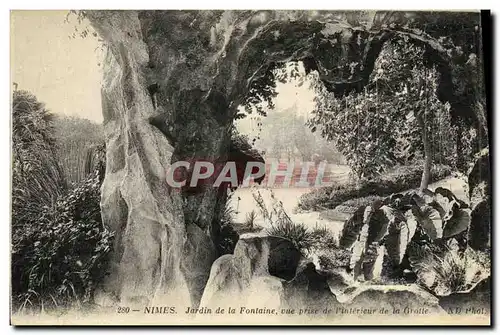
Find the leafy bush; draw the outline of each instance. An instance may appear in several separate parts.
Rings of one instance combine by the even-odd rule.
[[[312,242],[312,247],[319,249],[330,249],[338,247],[338,241],[337,239],[328,228],[324,227],[316,227],[311,230],[310,234]]]
[[[330,248],[321,250],[318,254],[319,262],[322,269],[327,270],[332,270],[338,268],[348,268],[350,264],[351,254],[349,251],[341,248],[336,247],[334,248]]]
[[[356,198],[348,200],[337,206],[336,206],[335,210],[340,212],[347,213],[354,213],[359,207],[363,206],[367,206],[373,203],[378,200],[382,200],[385,198],[382,196],[371,195],[364,197]]]
[[[317,227],[311,230],[311,252],[318,257],[320,267],[324,270],[332,270],[338,268],[348,268],[351,255],[350,251],[339,247],[339,242],[338,240],[327,227]]]
[[[353,173],[359,177],[369,177],[378,175],[396,163],[404,164],[413,161],[417,157],[429,156],[431,150],[433,158],[452,165],[456,142],[453,129],[451,125],[450,104],[439,101],[438,94],[440,77],[438,71],[424,62],[425,48],[397,39],[393,39],[384,44],[374,64],[374,69],[364,89],[344,95],[338,95],[326,89],[316,73],[311,72],[312,88],[316,91],[315,106],[308,123],[313,131],[318,128],[326,139],[334,142],[344,156]]]
[[[16,307],[23,308],[42,306],[53,306],[58,307],[67,305],[75,301],[81,303],[91,302],[94,289],[106,272],[107,257],[112,245],[112,234],[102,226],[99,206],[100,196],[100,181],[99,174],[95,173],[79,186],[69,192],[66,196],[59,199],[53,208],[46,208],[29,224],[13,229],[12,244],[12,286],[13,302]]]
[[[466,233],[470,222],[470,210],[467,205],[455,197],[451,191],[438,187],[435,192],[427,191],[422,195],[415,192],[409,192],[405,194],[395,194],[382,200],[376,200],[373,204],[366,206],[361,206],[344,225],[340,241],[340,247],[352,250],[351,266],[354,270],[355,278],[364,273],[365,279],[372,279],[374,266],[379,256],[383,257],[387,254],[390,268],[400,268],[409,246],[418,249],[433,243],[441,244],[448,239]]]
[[[289,240],[300,250],[307,250],[311,248],[314,241],[312,235],[302,223],[295,223],[290,220],[279,220],[272,227],[267,229],[266,232],[271,236],[275,236],[284,238]]]
[[[91,302],[94,289],[105,274],[107,256],[112,244],[112,234],[103,227],[100,211],[100,188],[104,174],[104,147],[95,148],[89,155],[80,146],[79,150],[91,157],[87,166],[86,178],[72,187],[67,182],[57,152],[58,143],[54,131],[54,118],[31,93],[23,91],[14,91],[12,113],[13,121],[13,170],[12,187],[13,193],[12,216],[12,254],[11,271],[13,307],[21,309],[28,308],[32,309],[67,306],[73,303],[84,303]]]
[[[397,167],[385,174],[370,180],[364,180],[320,188],[301,196],[297,207],[301,210],[310,210],[333,209],[344,202],[352,199],[370,196],[384,196],[414,188],[419,186],[423,170],[421,165],[413,165],[409,166],[401,166]],[[451,175],[451,168],[444,165],[434,165],[431,171],[431,182],[437,181]]]

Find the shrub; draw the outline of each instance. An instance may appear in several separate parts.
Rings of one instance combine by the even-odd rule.
[[[337,206],[347,201],[352,199],[370,196],[387,196],[393,193],[400,192],[418,187],[420,183],[422,172],[422,165],[413,165],[411,166],[400,166],[383,175],[378,176],[370,180],[364,180],[320,188],[301,196],[297,207],[301,210],[310,210],[333,209]],[[444,165],[434,165],[431,171],[431,182],[440,180],[451,174],[451,168]]]
[[[302,223],[295,223],[291,221],[285,220],[280,220],[270,228],[266,229],[267,235],[281,237],[290,240],[294,244],[297,249],[302,251],[309,250],[313,245],[314,241],[312,235]]]
[[[310,234],[312,242],[312,247],[319,249],[332,249],[338,247],[338,241],[337,239],[328,228],[324,227],[316,227],[311,230]]]
[[[347,213],[354,213],[359,207],[363,206],[367,206],[373,203],[377,200],[382,200],[385,198],[382,196],[377,196],[371,195],[364,197],[351,199],[344,202],[336,207],[335,210],[340,212]]]
[[[408,249],[414,249],[418,252],[433,244],[440,245],[451,238],[466,235],[470,220],[470,209],[450,191],[439,186],[434,193],[428,190],[422,194],[411,192],[404,194],[395,194],[382,200],[376,200],[373,204],[366,206],[361,206],[345,223],[339,243],[341,247],[352,250],[351,266],[354,270],[355,279],[363,272],[365,279],[372,279],[374,266],[378,256],[388,256],[388,266],[392,269],[400,269]]]
[[[336,268],[348,268],[350,264],[351,253],[347,250],[336,247],[337,248],[333,248],[323,249],[319,252],[318,256],[320,265],[322,269],[327,270],[332,270]]]
[[[31,222],[13,229],[12,245],[12,290],[14,307],[23,308],[45,306],[59,307],[68,305],[74,302],[81,303],[91,302],[94,289],[106,273],[107,256],[111,248],[113,235],[102,226],[99,204],[100,198],[100,175],[96,172],[83,183],[58,200],[54,207],[45,209]]]
[[[320,267],[324,270],[332,270],[336,268],[348,268],[350,261],[351,252],[348,250],[340,248],[338,239],[332,234],[332,231],[325,227],[317,227],[311,230],[311,248],[313,253],[317,255]]]
[[[13,95],[13,170],[12,187],[13,191],[12,218],[11,278],[13,308],[28,309],[69,306],[73,303],[87,303],[92,301],[94,289],[106,273],[107,256],[112,244],[112,234],[103,227],[100,211],[100,188],[104,174],[104,146],[99,147],[90,154],[91,159],[87,165],[86,178],[72,187],[67,182],[57,154],[57,136],[54,136],[53,117],[33,95],[24,91],[16,91]],[[79,146],[73,153],[80,152],[89,155]]]

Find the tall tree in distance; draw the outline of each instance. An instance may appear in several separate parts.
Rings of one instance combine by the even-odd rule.
[[[437,147],[433,140],[437,140],[433,135],[436,125],[437,115],[449,115],[449,105],[440,101],[437,96],[439,76],[435,68],[427,68],[423,62],[424,49],[410,43],[405,39],[394,39],[385,45],[375,63],[375,67],[368,84],[363,91],[338,98],[324,89],[317,80],[314,87],[318,93],[316,109],[309,124],[314,131],[319,124],[324,137],[336,141],[339,149],[345,156],[350,166],[359,178],[373,176],[380,173],[389,166],[407,161],[419,154],[425,159],[420,189],[426,189],[429,182],[432,160]],[[444,121],[442,116],[439,120]]]

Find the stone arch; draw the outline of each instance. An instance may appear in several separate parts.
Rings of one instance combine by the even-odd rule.
[[[106,103],[104,126],[109,141],[114,141],[113,146],[108,146],[106,175],[103,186],[102,205],[106,227],[121,227],[115,231],[123,245],[116,248],[131,255],[127,262],[140,262],[145,258],[158,265],[156,278],[145,278],[143,274],[132,271],[133,266],[122,266],[119,259],[112,267],[122,278],[122,286],[107,285],[108,293],[119,296],[124,288],[128,289],[127,296],[149,300],[179,301],[189,306],[196,306],[213,261],[212,229],[213,211],[217,204],[218,191],[211,189],[188,199],[196,214],[196,220],[186,222],[185,210],[186,196],[168,187],[165,181],[165,171],[174,161],[228,156],[230,144],[229,127],[233,120],[236,109],[258,78],[265,77],[270,64],[302,59],[309,70],[316,69],[329,90],[342,94],[366,85],[374,63],[385,41],[397,35],[403,35],[427,47],[430,61],[438,65],[442,73],[452,72],[451,77],[443,77],[443,98],[455,101],[457,107],[471,108],[475,113],[465,112],[474,119],[478,114],[468,101],[461,101],[454,80],[456,61],[447,56],[448,51],[435,37],[419,31],[431,17],[434,22],[442,20],[440,14],[391,12],[372,13],[368,12],[283,11],[88,11],[84,13],[108,47],[108,56],[104,64],[103,99]],[[120,203],[105,201],[119,190],[127,204],[127,208],[121,208]],[[167,136],[149,121],[153,118],[163,120],[169,132]],[[121,155],[112,150],[125,151],[125,163],[112,159]],[[352,60],[358,63],[353,74],[345,70]],[[128,212],[117,223],[113,212]]]

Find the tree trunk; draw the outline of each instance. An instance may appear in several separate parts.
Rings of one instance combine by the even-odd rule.
[[[420,185],[419,190],[421,192],[428,188],[429,183],[430,179],[432,160],[432,155],[431,144],[428,137],[428,133],[425,122],[422,115],[417,116],[422,133],[422,138],[424,149],[424,160],[423,171]]]
[[[464,168],[466,164],[466,159],[464,155],[462,141],[462,133],[463,129],[462,122],[458,121],[456,127],[456,157],[457,155],[456,162],[456,166],[459,171],[465,172]]]

